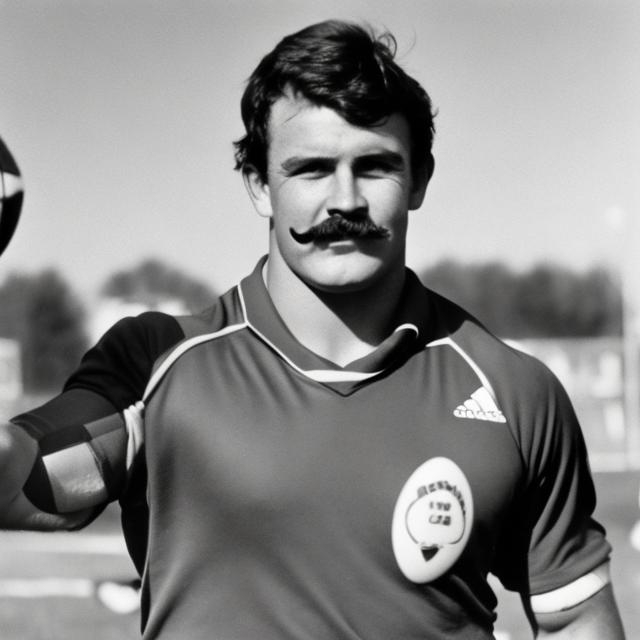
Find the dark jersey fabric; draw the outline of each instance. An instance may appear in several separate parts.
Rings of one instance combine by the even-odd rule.
[[[570,402],[556,378],[538,361],[502,343],[459,307],[427,289],[409,272],[394,331],[374,353],[342,368],[305,349],[286,329],[270,300],[261,277],[262,264],[200,317],[176,318],[153,312],[117,323],[86,356],[58,399],[15,420],[33,432],[55,439],[57,423],[91,426],[83,430],[104,475],[107,499],[119,498],[123,511],[123,527],[132,558],[143,575],[143,638],[298,639],[491,638],[496,600],[486,580],[491,571],[508,587],[530,595],[564,586],[604,562],[611,551],[601,527],[591,519],[595,498],[582,436]],[[469,485],[474,511],[459,558],[440,575],[422,583],[409,580],[400,569],[390,541],[394,508],[407,479],[425,462],[437,458],[454,462]],[[142,436],[125,466],[122,445],[91,425],[107,413],[117,416],[121,424],[137,422]],[[420,486],[418,497],[438,487]]]

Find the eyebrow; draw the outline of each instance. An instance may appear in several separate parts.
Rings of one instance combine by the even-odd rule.
[[[335,160],[328,156],[292,156],[283,161],[280,166],[283,170],[288,172],[293,171],[310,163],[323,163],[329,164],[335,162]]]
[[[359,156],[356,160],[356,164],[363,162],[381,162],[390,166],[397,170],[401,170],[405,168],[405,158],[399,153],[388,150],[382,150],[384,151],[375,152]]]
[[[405,167],[405,159],[401,154],[393,151],[383,150],[364,154],[355,158],[354,165],[374,161],[383,162],[391,166],[395,169],[400,170]],[[284,160],[281,164],[281,169],[288,172],[293,171],[309,163],[320,163],[329,165],[335,163],[335,158],[330,156],[315,156],[311,155],[307,156],[292,156]]]

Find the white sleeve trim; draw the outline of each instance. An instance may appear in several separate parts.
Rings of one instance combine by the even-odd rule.
[[[532,611],[537,614],[552,613],[568,609],[585,601],[599,591],[610,582],[609,562],[605,562],[591,572],[564,586],[548,592],[531,596],[530,600]]]
[[[144,403],[138,402],[123,411],[127,435],[127,442],[126,465],[127,473],[131,470],[134,461],[144,442]]]

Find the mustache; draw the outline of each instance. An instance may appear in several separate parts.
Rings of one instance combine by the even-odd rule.
[[[323,242],[337,241],[345,239],[380,239],[385,238],[390,234],[387,228],[377,225],[368,218],[357,220],[350,220],[338,215],[333,215],[303,232],[299,232],[292,228],[289,229],[291,235],[299,244],[307,244],[313,242]]]

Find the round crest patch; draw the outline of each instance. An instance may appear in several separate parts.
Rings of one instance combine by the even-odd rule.
[[[436,457],[426,461],[413,472],[400,493],[394,510],[392,526],[392,544],[397,563],[405,576],[411,581],[417,583],[431,582],[444,574],[457,561],[465,547],[469,537],[473,520],[473,501],[470,486],[464,474],[457,464],[445,457]]]

